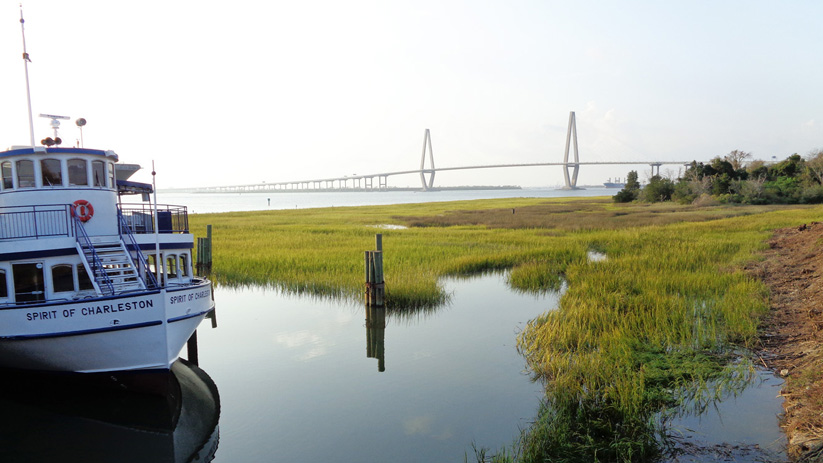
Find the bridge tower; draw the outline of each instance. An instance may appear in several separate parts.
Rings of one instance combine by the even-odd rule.
[[[576,185],[579,171],[579,162],[578,143],[576,129],[576,124],[575,111],[570,112],[565,149],[563,168],[565,184],[564,189],[577,189]],[[574,158],[573,162],[569,163],[569,156],[570,144],[573,141],[574,148]],[[571,176],[570,173],[570,169],[572,169]]]
[[[435,175],[435,167],[433,159],[433,154],[430,134],[430,130],[426,128],[424,135],[424,140],[420,166],[420,176],[423,190],[428,190],[432,188]],[[427,151],[430,163],[430,168],[426,170],[425,165]],[[430,176],[427,183],[426,176],[427,172]]]

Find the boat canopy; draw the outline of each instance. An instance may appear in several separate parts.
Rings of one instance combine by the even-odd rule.
[[[145,194],[149,194],[153,192],[152,185],[147,183],[136,182],[117,179],[116,183],[117,189],[119,195]]]

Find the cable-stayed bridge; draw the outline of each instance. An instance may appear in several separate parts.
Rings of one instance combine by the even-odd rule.
[[[650,165],[652,170],[652,175],[659,174],[660,165],[687,165],[692,161],[610,161],[580,162],[578,149],[575,112],[570,112],[563,162],[523,163],[446,167],[435,167],[429,128],[425,130],[423,147],[419,169],[307,180],[197,188],[201,192],[257,192],[339,190],[366,191],[388,189],[388,177],[415,174],[420,176],[422,190],[434,189],[434,179],[437,172],[464,170],[524,167],[561,166],[564,174],[564,189],[576,189],[580,166],[595,165]]]

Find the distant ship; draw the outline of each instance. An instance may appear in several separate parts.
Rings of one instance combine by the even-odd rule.
[[[614,182],[611,181],[611,178],[609,178],[608,181],[603,184],[606,188],[624,188],[626,184],[624,183],[626,182],[620,182],[620,178],[616,178]]]

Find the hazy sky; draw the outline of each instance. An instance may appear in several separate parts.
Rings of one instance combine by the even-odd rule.
[[[148,181],[152,159],[157,164],[159,188],[288,181],[419,168],[424,129],[431,129],[436,167],[562,161],[569,111],[576,111],[581,161],[654,160],[707,160],[740,148],[764,160],[823,147],[823,51],[819,31],[823,2],[725,1],[356,1],[145,1],[140,2],[29,0],[24,8],[36,140],[50,135],[48,121],[37,117],[40,112],[86,118],[85,147],[116,150],[124,161],[145,166],[134,179]],[[0,146],[25,145],[29,139],[18,1],[3,1],[0,7]],[[563,183],[560,166],[438,173],[436,185],[498,184],[545,186]],[[628,167],[581,167],[580,183],[598,184],[610,177],[624,177]],[[74,123],[68,120],[60,134],[70,144],[80,137]],[[391,186],[419,185],[419,176],[390,177]],[[649,166],[634,166],[644,176]]]

